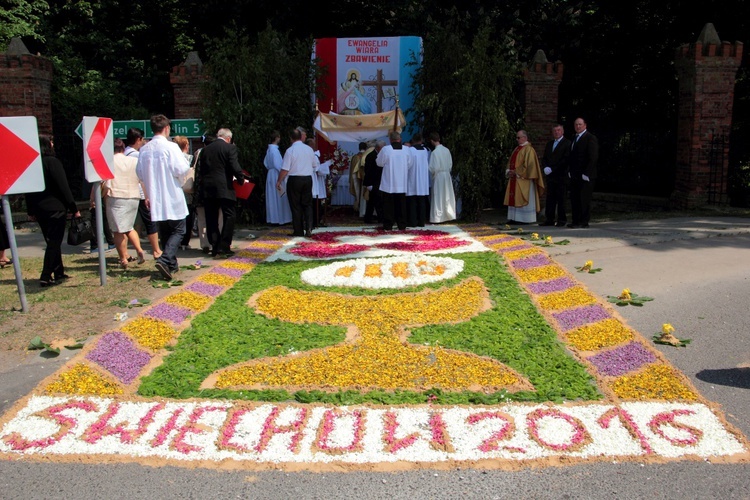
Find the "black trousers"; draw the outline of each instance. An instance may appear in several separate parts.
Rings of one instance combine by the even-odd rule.
[[[406,193],[391,193],[381,192],[383,199],[383,228],[387,230],[392,230],[394,221],[400,231],[407,228],[407,216]]]
[[[37,215],[37,220],[39,224],[47,246],[46,246],[40,280],[45,281],[50,281],[53,277],[58,278],[63,277],[64,271],[62,257],[61,246],[65,235],[66,223],[66,214],[63,212],[51,214],[41,214]]]
[[[407,225],[410,227],[424,227],[428,218],[429,208],[429,195],[417,196],[406,196],[407,204]]]
[[[306,230],[311,231],[313,227],[313,215],[312,180],[312,176],[287,176],[287,193],[292,214],[293,236],[303,236]]]
[[[383,223],[383,205],[382,194],[377,188],[373,188],[369,193],[368,198],[369,198],[366,202],[366,208],[364,218],[364,222],[369,225],[373,220],[373,214],[376,214],[377,220],[379,223]]]
[[[547,190],[545,206],[545,221],[549,223],[557,221],[559,223],[566,223],[567,221],[565,206],[566,183],[564,179],[553,179],[547,176],[546,180],[547,184],[546,186]]]
[[[204,199],[204,207],[206,219],[206,229],[208,238],[212,248],[212,254],[224,253],[231,250],[236,214],[236,200],[223,198],[216,199]],[[221,210],[223,220],[222,227],[219,231],[219,212]]]
[[[576,225],[585,225],[589,224],[590,218],[590,208],[592,197],[594,180],[586,181],[580,179],[571,179],[570,190],[572,217],[572,223]]]

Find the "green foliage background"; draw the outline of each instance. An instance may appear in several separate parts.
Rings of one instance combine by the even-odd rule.
[[[220,124],[234,128],[247,169],[258,172],[270,129],[284,130],[311,120],[314,73],[307,57],[313,38],[419,35],[424,40],[425,62],[419,81],[416,115],[425,130],[438,130],[454,154],[465,216],[472,220],[483,207],[497,204],[503,181],[497,176],[513,146],[512,133],[522,127],[520,70],[542,49],[550,61],[562,61],[565,67],[560,90],[559,119],[570,129],[575,116],[585,116],[591,129],[611,144],[611,154],[603,163],[602,178],[613,186],[630,182],[630,191],[669,190],[673,161],[669,161],[676,125],[677,85],[673,62],[677,46],[695,41],[706,23],[714,24],[722,40],[750,43],[750,2],[707,0],[696,9],[679,0],[618,2],[604,2],[567,0],[430,2],[384,0],[375,6],[344,0],[324,6],[305,2],[164,0],[159,2],[57,0],[8,0],[0,11],[0,49],[14,36],[21,37],[31,53],[38,53],[54,61],[53,112],[58,149],[63,156],[77,146],[72,132],[84,115],[111,116],[117,119],[145,119],[156,112],[173,116],[174,103],[169,75],[172,68],[184,61],[189,51],[197,51],[212,76],[226,81],[213,84],[206,95],[204,114],[211,127]],[[749,95],[746,61],[739,72],[730,156],[733,200],[750,200],[747,169],[750,159],[750,126],[743,111]],[[632,154],[616,146],[626,135],[654,138]]]

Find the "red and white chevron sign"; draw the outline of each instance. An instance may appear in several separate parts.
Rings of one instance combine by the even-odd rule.
[[[112,124],[113,120],[111,118],[89,117],[83,117],[83,126],[84,162],[85,177],[88,182],[95,182],[114,178],[113,169],[114,156],[113,147],[113,135]]]
[[[0,195],[18,194],[43,191],[45,187],[40,150],[36,118],[32,116],[25,117],[0,117]]]

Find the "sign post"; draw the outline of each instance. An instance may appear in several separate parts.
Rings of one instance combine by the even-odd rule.
[[[102,181],[114,178],[113,169],[114,157],[113,148],[112,119],[96,117],[84,117],[82,125],[84,152],[84,173],[87,181],[95,184],[95,206],[97,246],[99,250],[100,281],[102,286],[106,285],[106,258],[104,249],[102,199],[101,194],[101,185]]]
[[[22,311],[27,312],[28,308],[22,276],[10,205],[6,195],[44,191],[45,185],[38,136],[36,117],[0,117],[0,151],[3,151],[0,173],[0,194],[13,263],[14,270]]]
[[[173,135],[181,135],[190,138],[201,138],[205,132],[205,126],[201,119],[175,119],[171,120],[171,131]],[[130,128],[137,128],[144,131],[144,137],[148,139],[153,137],[153,132],[151,128],[149,120],[120,120],[112,122],[112,129],[114,138],[126,138],[127,132]],[[74,131],[79,137],[83,138],[83,123],[82,121]]]

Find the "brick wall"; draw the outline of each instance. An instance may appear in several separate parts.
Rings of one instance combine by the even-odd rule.
[[[196,52],[190,52],[185,61],[181,64],[173,68],[169,78],[174,90],[175,112],[174,118],[201,118],[203,109],[202,86],[207,77],[203,73],[203,64]]]
[[[705,204],[708,200],[708,192],[727,193],[727,161],[723,166],[723,171],[712,179],[721,185],[711,185],[710,164],[710,144],[712,139],[722,135],[726,136],[724,158],[728,158],[729,144],[728,138],[731,127],[736,75],[742,59],[742,43],[721,42],[712,24],[707,24],[696,42],[680,46],[676,51],[675,64],[679,83],[678,106],[677,147],[675,189],[671,197],[674,208],[688,208]]]
[[[543,146],[550,137],[550,131],[552,127],[558,120],[559,87],[563,74],[563,66],[562,62],[549,63],[543,51],[539,50],[530,64],[524,71],[525,94],[524,99],[524,116],[525,126],[530,142],[538,148]]]
[[[0,116],[35,116],[37,120],[37,126],[40,133],[52,133],[51,87],[53,72],[52,62],[43,57],[26,53],[6,53],[0,55]]]

